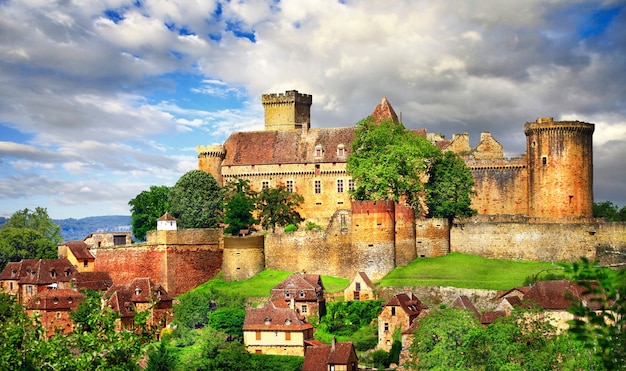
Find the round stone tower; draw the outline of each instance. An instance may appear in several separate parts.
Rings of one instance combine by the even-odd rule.
[[[209,145],[207,146],[196,146],[196,151],[198,155],[198,169],[206,172],[210,174],[214,177],[218,184],[223,186],[223,182],[221,166],[226,154],[223,145]]]
[[[570,218],[593,217],[593,164],[592,137],[594,130],[593,124],[576,121],[555,121],[551,118],[541,118],[534,122],[525,123],[525,133],[527,140],[529,197],[528,195],[529,216],[547,218]]]
[[[375,280],[380,279],[395,268],[395,203],[391,201],[354,201],[351,203],[352,215],[351,221],[352,227],[353,268],[357,272],[364,272],[371,278]]]

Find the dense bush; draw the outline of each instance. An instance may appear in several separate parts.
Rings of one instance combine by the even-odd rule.
[[[368,325],[375,319],[382,309],[382,300],[375,301],[358,301],[332,302],[327,304],[327,314],[321,320],[318,329],[336,335],[349,335]]]

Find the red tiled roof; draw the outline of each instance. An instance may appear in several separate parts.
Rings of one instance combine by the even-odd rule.
[[[244,331],[302,331],[313,328],[312,324],[307,323],[305,319],[301,317],[294,309],[288,308],[279,308],[275,306],[273,302],[269,302],[264,308],[247,308],[243,328]]]
[[[231,134],[224,144],[226,154],[222,166],[277,164],[308,163],[310,164],[322,162],[329,163],[336,162],[340,163],[345,162],[351,151],[351,144],[355,137],[355,127],[346,127],[344,128],[325,128],[309,129],[307,134],[303,135],[301,131],[294,130],[290,131],[270,131],[238,132]],[[322,157],[316,157],[316,146],[322,146]],[[344,155],[339,157],[337,149],[339,145],[343,145]]]
[[[327,344],[320,346],[315,346],[307,347],[305,351],[305,359],[302,367],[302,371],[315,371],[326,370],[328,364],[339,365],[347,365],[351,362],[357,362],[356,356],[352,342],[336,342],[334,348],[332,344]]]
[[[396,295],[386,303],[382,306],[399,306],[409,317],[413,316],[417,316],[422,310],[427,308],[427,306],[423,305],[419,299],[410,292],[409,292]]]
[[[358,272],[357,275],[360,276],[363,281],[370,289],[374,289],[374,285],[373,284],[365,272]],[[353,280],[354,282],[354,279]]]
[[[63,245],[67,246],[77,260],[91,260],[95,259],[89,250],[89,246],[83,241],[70,241],[62,244]]]
[[[104,271],[96,271],[92,272],[79,272],[73,280],[74,284],[77,289],[87,289],[101,291],[106,291],[113,285],[113,281],[108,272]]]
[[[1,275],[3,280],[9,279],[14,280],[19,280],[20,284],[45,285],[58,282],[69,282],[78,272],[75,266],[70,263],[68,259],[23,259],[22,261],[7,264]]]
[[[284,299],[293,299],[296,301],[318,301],[318,299],[323,298],[323,285],[321,281],[320,275],[314,274],[310,274],[294,273],[278,284],[270,291],[271,300]],[[290,293],[289,297],[284,296],[286,291]],[[304,296],[301,296],[301,291]]]
[[[527,293],[530,289],[530,286],[519,286],[505,291],[497,296],[498,299],[503,298],[509,296],[513,294],[517,291],[523,295]]]
[[[104,295],[108,300],[109,306],[120,313],[122,317],[134,316],[135,305],[139,303],[160,302],[171,302],[172,298],[161,285],[153,282],[148,278],[136,278],[129,284],[115,284],[108,289]]]
[[[84,297],[80,292],[69,289],[47,289],[40,292],[34,297],[26,303],[26,308],[30,310],[65,310],[74,309],[77,307],[78,303],[82,301]]]
[[[501,317],[506,316],[506,312],[504,311],[486,311],[481,314],[479,321],[480,320],[481,324],[487,325],[493,323],[497,318]]]
[[[570,281],[564,280],[558,280],[554,281],[540,281],[535,283],[522,298],[527,305],[536,305],[545,310],[565,310],[578,300],[585,302],[590,308],[602,309],[600,305],[589,296],[584,294],[586,289]]]

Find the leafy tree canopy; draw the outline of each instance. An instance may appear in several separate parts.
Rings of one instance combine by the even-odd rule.
[[[566,272],[572,274],[576,282],[584,288],[583,295],[593,298],[593,304],[605,309],[598,313],[588,305],[581,302],[577,302],[567,310],[574,315],[576,319],[569,321],[570,327],[569,331],[600,359],[608,370],[626,370],[626,302],[626,270],[610,271],[583,258],[580,262],[566,266]]]
[[[483,328],[471,312],[453,308],[433,309],[426,318],[421,318],[410,351],[413,360],[410,364],[410,369],[419,370],[547,370],[559,369],[602,370],[602,365],[590,359],[582,344],[566,334],[557,334],[555,328],[537,312],[515,309],[510,316],[500,318],[493,323]]]
[[[225,229],[225,233],[229,233],[235,236],[241,229],[248,229],[258,222],[253,216],[253,212],[255,207],[257,193],[250,188],[249,180],[237,179],[226,184],[222,190],[223,194],[224,210],[224,223],[228,225]]]
[[[170,211],[177,220],[178,225],[183,228],[213,228],[217,227],[220,216],[222,203],[221,196],[221,188],[212,175],[200,170],[192,170],[183,175],[171,189],[169,195]]]
[[[390,200],[397,201],[404,200],[416,210],[421,210],[421,203],[420,199],[424,193],[424,186],[422,178],[426,175],[431,159],[439,153],[439,149],[430,142],[423,136],[405,129],[403,125],[386,119],[377,124],[371,116],[357,123],[356,137],[352,144],[352,153],[347,160],[347,171],[355,181],[355,189],[351,194],[358,200]]]
[[[145,241],[147,232],[151,230],[155,230],[157,221],[162,215],[169,211],[169,201],[168,197],[170,188],[166,186],[151,186],[148,191],[143,191],[127,203],[131,206],[132,230],[134,237],[141,241]]]
[[[27,209],[22,210],[15,213],[3,224],[0,230],[0,269],[3,269],[7,262],[12,261],[19,261],[23,259],[52,259],[57,257],[57,245],[62,241],[60,226],[54,223],[49,217],[46,208],[37,207],[34,211]]]
[[[296,193],[289,192],[285,186],[280,185],[273,188],[269,187],[262,190],[257,199],[257,207],[261,224],[267,231],[271,228],[274,233],[276,225],[285,226],[289,224],[298,224],[304,220],[297,210],[299,206],[304,200],[303,196]]]
[[[619,206],[610,201],[602,201],[604,202],[594,203],[593,206],[593,213],[594,217],[601,217],[605,218],[609,221],[626,221],[626,205],[620,209]]]
[[[427,194],[428,216],[438,218],[446,218],[450,220],[457,216],[471,216],[476,215],[477,211],[471,208],[471,195],[475,194],[474,188],[474,180],[470,170],[466,165],[463,159],[456,153],[449,151],[448,152],[437,154],[432,161],[428,171],[428,181],[426,185]]]

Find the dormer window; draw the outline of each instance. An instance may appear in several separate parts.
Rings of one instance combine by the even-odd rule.
[[[65,270],[65,276],[69,276],[71,275],[71,271],[69,268]]]
[[[271,319],[268,317],[266,317],[265,320],[265,324],[268,325],[271,323]]]
[[[323,147],[321,145],[317,145],[315,148],[315,157],[318,158],[322,157],[323,153]]]
[[[53,268],[50,272],[50,277],[54,278],[55,276],[56,278],[56,272]]]
[[[285,321],[285,325],[290,325],[291,323],[291,321],[288,317]]]
[[[305,295],[305,294],[304,290],[301,290],[299,294],[302,299]]]
[[[138,296],[142,291],[139,287],[136,287],[135,290],[135,295],[136,295]]]
[[[340,157],[345,157],[346,154],[345,147],[343,144],[339,144],[337,147],[337,156]]]
[[[58,300],[59,301],[57,297],[54,297],[53,300],[53,302],[55,305],[58,304]]]
[[[161,291],[162,290],[158,289],[156,291],[157,296],[161,296]]]
[[[290,291],[286,290],[285,292],[285,296],[286,298],[290,298]]]

